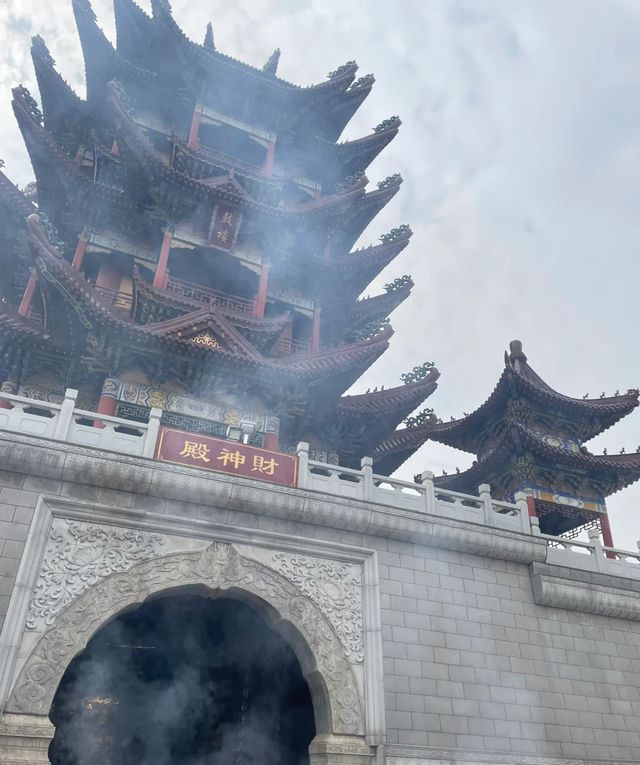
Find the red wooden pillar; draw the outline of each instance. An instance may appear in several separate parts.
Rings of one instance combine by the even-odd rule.
[[[37,277],[34,270],[32,270],[21,301],[18,311],[21,316],[27,317],[30,313],[32,301],[34,296],[37,285]]]
[[[269,272],[270,266],[269,261],[265,261],[262,265],[257,293],[256,296],[254,306],[254,315],[258,318],[264,318],[266,306],[269,277]]]
[[[267,417],[265,424],[264,448],[273,451],[279,450],[279,440],[280,420],[276,417]]]
[[[119,386],[118,381],[111,378],[106,378],[104,382],[97,408],[97,413],[109,416],[115,416],[117,405],[117,397]],[[98,428],[104,428],[104,426],[99,420],[95,420],[93,425]]]
[[[153,282],[153,286],[157,288],[164,288],[166,285],[167,272],[169,257],[173,235],[172,231],[167,229],[164,234],[161,250]]]
[[[262,172],[264,176],[271,176],[273,173],[275,156],[275,152],[276,140],[270,140],[267,147],[267,153],[265,161]]]
[[[320,331],[321,309],[316,306],[314,310],[312,329],[311,344],[311,351],[314,352],[318,351],[320,347]]]
[[[537,517],[536,507],[535,506],[535,499],[532,495],[527,495],[527,499],[526,499],[529,517]]]
[[[81,270],[88,243],[88,237],[83,233],[78,240],[76,249],[72,263],[72,267],[76,270]]]
[[[192,150],[197,150],[200,144],[199,139],[199,131],[202,118],[202,113],[196,110],[194,110],[190,132],[188,140],[187,147]]]
[[[601,514],[600,519],[601,528],[603,544],[606,547],[614,547],[614,544],[608,514],[605,512]],[[608,551],[606,554],[607,558],[615,559],[617,555]]]

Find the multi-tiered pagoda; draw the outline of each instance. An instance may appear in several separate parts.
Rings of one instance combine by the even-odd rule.
[[[356,396],[342,395],[387,348],[393,332],[387,317],[411,293],[411,279],[397,279],[382,296],[358,300],[365,287],[408,245],[412,231],[404,224],[381,238],[380,244],[352,251],[368,224],[395,197],[403,180],[396,174],[370,190],[364,171],[398,132],[401,120],[392,116],[362,140],[336,142],[373,87],[373,76],[356,78],[357,65],[351,61],[332,72],[324,83],[300,88],[277,77],[279,50],[258,70],[217,51],[210,26],[203,45],[190,41],[175,23],[167,0],[152,0],[152,17],[130,0],[115,0],[117,43],[115,49],[99,27],[88,0],[72,0],[86,68],[86,100],[81,99],[62,78],[42,38],[34,37],[32,53],[41,99],[41,107],[22,85],[13,91],[13,108],[34,168],[37,192],[24,195],[2,175],[0,182],[3,269],[0,336],[3,391],[55,402],[67,387],[78,388],[81,407],[144,422],[153,406],[162,408],[164,425],[287,452],[304,439],[318,458],[348,466],[370,453],[435,390],[438,372],[428,364],[409,384]]]
[[[512,500],[517,491],[527,492],[530,514],[538,516],[541,532],[555,535],[574,536],[586,528],[600,528],[605,545],[613,546],[605,502],[606,497],[640,478],[640,453],[593,454],[583,445],[633,411],[639,404],[639,391],[635,389],[609,397],[575,399],[556,392],[530,367],[519,341],[513,341],[505,358],[505,367],[496,387],[486,402],[471,414],[450,422],[434,422],[432,418],[422,426],[397,432],[379,447],[379,452],[386,454],[386,465],[391,468],[420,442],[427,438],[476,455],[473,466],[466,471],[435,478],[438,487],[474,494],[480,484],[489,483],[494,497]]]

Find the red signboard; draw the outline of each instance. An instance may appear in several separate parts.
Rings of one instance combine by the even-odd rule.
[[[224,204],[217,204],[214,209],[209,234],[209,240],[212,245],[218,248],[226,250],[232,250],[237,240],[242,215],[234,208]]]
[[[254,478],[283,485],[297,486],[297,457],[254,447],[233,441],[217,439],[199,434],[180,431],[169,428],[161,428],[155,459],[217,472]]]

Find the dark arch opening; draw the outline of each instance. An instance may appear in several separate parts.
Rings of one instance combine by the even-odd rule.
[[[316,733],[311,695],[296,656],[284,638],[269,627],[258,613],[241,601],[226,598],[210,599],[196,595],[179,595],[153,600],[130,612],[123,613],[98,632],[67,669],[54,698],[50,717],[57,730],[49,750],[52,765],[253,765],[308,765],[308,746]]]

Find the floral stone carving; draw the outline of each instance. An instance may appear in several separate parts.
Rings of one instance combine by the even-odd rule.
[[[246,597],[275,629],[282,620],[294,626],[285,630],[295,650],[297,639],[302,641],[298,654],[305,677],[321,676],[323,682],[310,681],[314,696],[319,732],[346,735],[364,735],[364,724],[362,706],[353,671],[340,640],[328,620],[312,600],[286,578],[269,567],[240,555],[231,544],[216,542],[203,551],[175,553],[137,563],[125,571],[117,571],[86,589],[57,614],[52,624],[40,638],[18,677],[8,705],[9,712],[44,716],[49,713],[54,694],[70,661],[83,649],[94,634],[112,618],[126,608],[139,604],[155,594],[182,586],[204,586],[210,591],[230,591],[239,598]]]
[[[342,642],[349,657],[355,662],[360,663],[364,661],[363,621],[362,606],[362,568],[358,565],[297,554],[277,552],[272,556],[272,566],[314,601],[328,618]]]
[[[64,523],[53,523],[41,570],[26,622],[27,629],[36,629],[43,625],[50,626],[58,613],[80,594],[100,580],[115,572],[123,571],[136,563],[159,554],[165,540],[160,535],[117,527],[101,526],[65,519]]]

